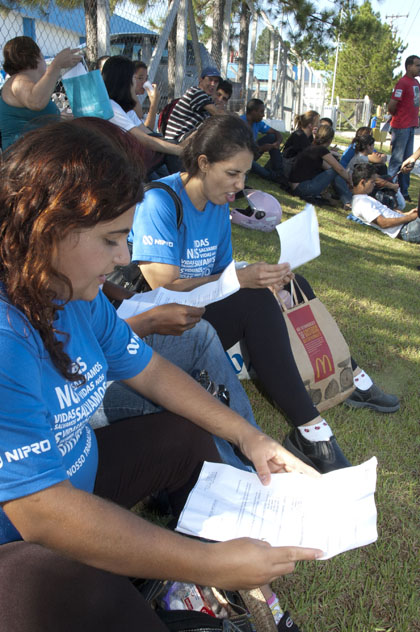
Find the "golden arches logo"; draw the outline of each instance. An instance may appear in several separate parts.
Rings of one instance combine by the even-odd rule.
[[[317,357],[315,361],[315,372],[316,380],[320,379],[321,375],[324,375],[325,377],[333,372],[332,367],[331,358],[325,354],[321,357]],[[328,364],[328,372],[325,370]],[[322,371],[319,370],[322,368]]]

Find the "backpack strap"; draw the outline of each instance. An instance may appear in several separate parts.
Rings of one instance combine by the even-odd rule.
[[[104,283],[104,293],[115,307],[117,309],[128,293],[135,292],[143,292],[151,290],[141,271],[137,261],[131,261],[127,266],[116,266],[113,272],[107,278],[108,283]],[[153,181],[144,185],[144,191],[146,192],[151,189],[162,189],[170,196],[175,206],[177,221],[177,231],[180,227],[183,219],[183,212],[182,203],[176,192],[166,184],[160,181]],[[132,244],[127,244],[131,255],[132,251]],[[125,291],[124,295],[121,291],[122,287]]]
[[[144,191],[146,192],[151,189],[161,189],[165,191],[171,198],[174,203],[176,211],[177,219],[177,229],[179,229],[181,225],[183,217],[183,210],[182,203],[177,193],[170,187],[166,183],[159,181],[152,181],[144,185]]]

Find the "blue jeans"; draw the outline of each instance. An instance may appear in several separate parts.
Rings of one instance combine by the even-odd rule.
[[[408,223],[403,225],[399,234],[400,237],[405,241],[413,243],[420,243],[420,218],[417,218]]]
[[[252,162],[251,172],[267,180],[277,181],[278,175],[282,173],[282,155],[279,149],[271,149],[269,151],[270,159],[264,166],[255,161]],[[257,146],[262,146],[262,145],[275,142],[276,138],[274,134],[268,134],[257,140]]]
[[[180,336],[176,336],[153,334],[144,339],[155,351],[188,373],[198,369],[207,371],[211,380],[218,384],[224,384],[230,394],[230,407],[250,422],[254,427],[260,428],[255,420],[248,398],[227,357],[215,330],[206,320],[202,320],[193,328],[186,331]],[[121,420],[126,418],[159,412],[163,409],[120,382],[110,382],[101,405],[89,421],[94,428]],[[228,442],[218,437],[214,437],[221,459],[226,463],[245,470],[252,470],[245,457],[239,458],[234,449]]]
[[[294,193],[302,197],[314,197],[320,195],[331,183],[339,196],[343,204],[350,204],[352,200],[352,195],[344,179],[340,176],[331,168],[330,168],[317,175],[313,179],[301,182],[294,190]]]
[[[388,174],[393,178],[398,172],[403,161],[412,155],[414,142],[414,127],[401,129],[392,128],[391,139],[392,153],[388,168]],[[410,182],[410,174],[398,174],[398,180],[401,192],[403,196],[407,196]]]

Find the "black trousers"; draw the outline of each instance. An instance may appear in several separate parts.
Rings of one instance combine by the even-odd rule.
[[[19,541],[0,546],[0,632],[164,632],[168,629],[153,612],[129,579],[79,563],[38,545]],[[211,435],[182,418],[165,412],[127,420],[96,430],[99,452],[99,463],[94,493],[128,508],[151,493],[166,489],[174,512],[179,512],[197,478],[204,460],[221,462]]]
[[[259,380],[270,397],[285,414],[294,426],[300,426],[312,420],[319,414],[312,402],[303,383],[294,359],[285,322],[276,299],[269,289],[242,289],[225,299],[207,306],[204,316],[216,330],[226,351],[238,341],[244,339],[250,356],[250,360]],[[309,300],[315,297],[313,290],[304,277],[296,274],[296,279]],[[352,359],[353,369],[357,365]],[[302,298],[298,291],[298,299]]]

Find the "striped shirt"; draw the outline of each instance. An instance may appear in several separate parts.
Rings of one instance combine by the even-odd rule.
[[[198,87],[190,87],[187,91],[179,100],[172,111],[169,117],[165,133],[165,138],[180,141],[185,134],[194,130],[210,115],[204,108],[208,105],[213,105],[214,103],[211,97]]]

